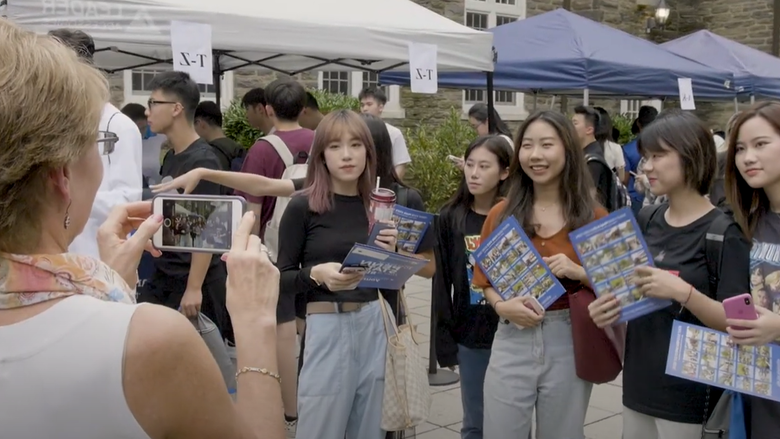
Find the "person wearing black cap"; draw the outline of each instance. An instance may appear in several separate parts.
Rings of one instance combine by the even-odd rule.
[[[635,175],[639,172],[638,165],[642,157],[638,150],[637,140],[636,138],[623,146],[623,152],[625,160],[628,182],[627,188],[632,202],[632,209],[636,215],[641,209],[644,199],[644,192],[635,190],[634,183]],[[655,120],[658,114],[658,110],[654,107],[650,106],[643,106],[639,109],[638,116],[632,125],[632,134],[637,135],[646,127]]]

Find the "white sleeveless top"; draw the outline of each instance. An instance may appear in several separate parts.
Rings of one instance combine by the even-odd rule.
[[[16,324],[0,327],[0,438],[17,439],[149,439],[130,411],[125,399],[122,380],[124,352],[129,323],[138,306],[101,301],[88,296],[74,296],[65,299],[38,315]]]

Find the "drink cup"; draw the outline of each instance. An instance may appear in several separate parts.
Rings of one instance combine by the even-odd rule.
[[[369,231],[371,230],[376,222],[387,221],[392,221],[396,199],[396,194],[391,190],[382,188],[378,188],[373,190],[370,196],[369,215]]]

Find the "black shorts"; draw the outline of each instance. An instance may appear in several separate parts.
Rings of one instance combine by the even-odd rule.
[[[295,317],[306,320],[306,311],[307,303],[305,294],[297,294],[295,297]]]
[[[296,295],[280,293],[277,305],[277,324],[287,323],[295,320],[296,315],[295,300]]]

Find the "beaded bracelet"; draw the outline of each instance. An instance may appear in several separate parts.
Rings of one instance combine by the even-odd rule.
[[[259,373],[273,378],[281,384],[281,378],[278,373],[272,372],[265,368],[245,367],[239,369],[235,375],[236,379],[242,374],[246,373],[251,372]]]

